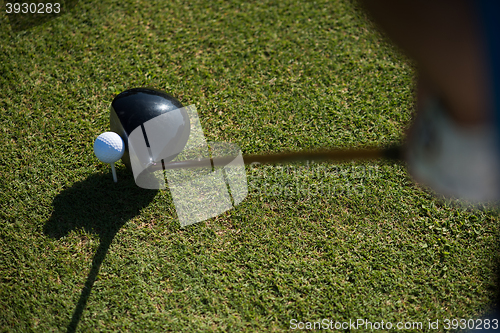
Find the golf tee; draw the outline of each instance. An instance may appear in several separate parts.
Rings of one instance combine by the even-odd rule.
[[[114,163],[110,163],[112,171],[113,179],[116,184],[117,181],[117,177],[115,168]]]

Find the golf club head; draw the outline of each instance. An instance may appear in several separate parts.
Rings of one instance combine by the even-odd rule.
[[[184,106],[173,97],[161,91],[148,88],[135,88],[120,93],[112,102],[110,110],[110,126],[112,131],[120,135],[126,145],[122,161],[133,174],[137,186],[146,189],[169,189],[172,197],[181,226],[186,226],[218,215],[232,208],[242,202],[248,193],[246,175],[241,151],[236,144],[216,142],[207,143],[195,105]],[[168,163],[188,161],[193,159],[202,162],[204,167],[192,169],[164,169]],[[212,164],[210,158],[217,158]],[[224,159],[220,164],[218,158]]]
[[[129,137],[134,130],[145,132],[145,123],[159,128],[154,131],[150,131],[150,133],[155,133],[158,137],[148,139],[146,136],[144,150],[151,152],[150,142],[162,142],[161,151],[154,151],[155,155],[166,162],[170,161],[176,157],[178,153],[182,151],[188,140],[190,133],[189,117],[183,110],[183,105],[176,99],[172,96],[166,93],[155,89],[147,88],[134,88],[123,92],[116,96],[112,102],[110,109],[110,130],[120,135],[125,143],[125,152],[122,158],[122,162],[126,165],[129,170],[132,170],[129,145]],[[155,160],[154,155],[151,160]]]
[[[119,134],[127,145],[122,160],[132,172],[137,186],[146,189],[169,189],[172,197],[181,226],[186,226],[216,216],[242,202],[248,193],[245,170],[240,149],[235,144],[215,142],[209,144],[205,138],[202,126],[195,105],[183,107],[182,104],[169,95],[152,89],[138,88],[125,91],[117,96],[112,103],[110,113],[111,130]],[[203,167],[171,170],[164,167],[171,161],[177,163],[193,159],[203,162]],[[211,158],[224,158],[225,163],[209,162]]]

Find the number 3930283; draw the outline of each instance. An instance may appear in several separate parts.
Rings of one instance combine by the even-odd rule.
[[[444,329],[448,330],[449,328],[454,330],[459,328],[462,329],[480,330],[484,329],[489,331],[490,329],[495,330],[499,329],[499,323],[498,319],[468,319],[470,320],[462,319],[445,319],[443,321],[444,325]]]
[[[6,8],[5,12],[8,14],[16,13],[29,14],[27,13],[36,14],[47,14],[56,13],[54,14],[60,13],[61,9],[60,3],[6,3]]]

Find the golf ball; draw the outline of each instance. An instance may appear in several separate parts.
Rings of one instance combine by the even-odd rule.
[[[94,143],[94,152],[97,158],[101,161],[105,163],[114,163],[120,159],[123,155],[125,151],[125,145],[121,137],[117,133],[113,132],[105,132],[98,136]]]

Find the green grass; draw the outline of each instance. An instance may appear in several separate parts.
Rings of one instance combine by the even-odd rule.
[[[196,104],[208,140],[237,143],[246,154],[327,147],[356,147],[387,144],[401,141],[413,115],[414,65],[381,36],[356,5],[348,1],[110,1],[79,1],[71,11],[26,30],[11,26],[2,6],[0,26],[0,331],[12,332],[109,331],[288,331],[291,320],[315,321],[327,318],[340,321],[361,318],[373,321],[423,321],[451,318],[473,318],[484,313],[495,300],[499,229],[497,211],[488,207],[470,208],[440,199],[412,182],[403,165],[386,162],[247,167],[250,194],[241,205],[217,217],[181,230],[169,192],[138,189],[123,164],[117,163],[119,183],[112,183],[110,169],[95,158],[92,151],[93,140],[109,127],[109,105],[116,94],[128,88],[148,86],[167,91],[186,105]]]

